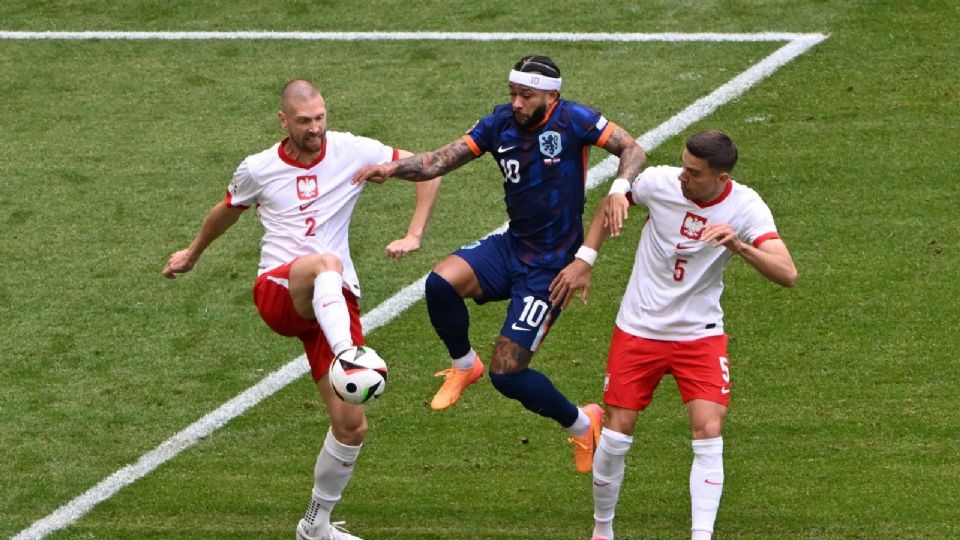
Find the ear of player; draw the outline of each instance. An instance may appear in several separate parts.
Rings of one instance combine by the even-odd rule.
[[[364,346],[357,346],[346,349],[336,356],[331,364],[328,377],[331,386],[335,394],[342,400],[347,403],[360,405],[378,397],[382,394],[386,386],[388,369],[384,360],[371,348]]]

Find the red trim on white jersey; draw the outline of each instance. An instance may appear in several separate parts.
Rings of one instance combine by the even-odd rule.
[[[391,161],[397,161],[399,158],[399,151],[397,148],[393,148],[393,151]]]
[[[758,248],[761,244],[768,240],[779,239],[780,235],[776,232],[771,232],[760,236],[753,241],[753,246]]]
[[[228,207],[237,208],[245,210],[250,207],[247,205],[232,204],[232,196],[228,189],[226,192],[225,202]]]
[[[727,198],[733,189],[733,183],[729,179],[726,183],[724,190],[719,196],[712,200],[706,203],[701,203],[694,200],[690,200],[700,208],[706,208],[718,204]]]
[[[396,149],[369,138],[327,130],[322,154],[311,169],[291,161],[279,141],[264,151],[249,156],[237,167],[228,189],[231,204],[257,205],[257,215],[263,227],[259,275],[308,254],[321,253],[336,255],[343,264],[344,286],[360,297],[359,282],[351,259],[349,245],[349,220],[364,185],[351,185],[351,177],[363,166],[383,163],[400,154]]]
[[[769,209],[757,193],[748,187],[730,180],[723,190],[723,194],[702,206],[684,196],[678,179],[683,170],[679,167],[655,166],[646,169],[631,185],[631,201],[647,208],[647,219],[644,223],[631,274],[616,320],[618,327],[633,335],[659,341],[686,341],[723,333],[723,311],[719,303],[723,288],[723,269],[733,255],[731,250],[700,241],[700,233],[707,224],[727,223],[741,241],[754,245],[779,236]]]
[[[287,164],[296,167],[304,169],[311,169],[318,165],[325,157],[327,145],[327,140],[325,135],[318,157],[314,161],[307,165],[302,164],[288,155],[285,151],[284,146],[289,141],[289,137],[283,139],[280,143],[278,149],[279,158]]]

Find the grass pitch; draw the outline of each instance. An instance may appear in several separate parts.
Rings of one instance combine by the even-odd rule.
[[[249,215],[206,253],[193,273],[171,283],[158,274],[168,254],[188,242],[207,209],[220,197],[237,162],[277,140],[277,91],[290,78],[307,76],[319,82],[329,102],[332,129],[350,130],[414,151],[434,148],[458,136],[505,98],[504,72],[518,57],[536,50],[553,56],[565,73],[565,97],[593,105],[638,136],[779,47],[770,43],[598,44],[515,42],[3,41],[0,45],[0,196],[6,211],[0,219],[0,301],[5,323],[0,354],[0,535],[13,536],[300,354],[299,343],[272,335],[260,321],[249,294],[258,255],[259,224]],[[956,485],[960,477],[956,404],[958,295],[956,152],[957,76],[952,24],[960,10],[950,2],[678,2],[584,4],[565,1],[524,6],[498,1],[460,7],[438,2],[163,3],[133,0],[121,3],[32,1],[0,6],[0,30],[228,30],[553,32],[824,32],[831,38],[652,153],[650,163],[676,163],[684,134],[709,127],[729,131],[744,155],[734,175],[766,198],[801,271],[797,289],[782,291],[737,262],[727,270],[725,302],[736,391],[725,431],[727,483],[717,525],[716,538],[957,538]],[[561,430],[498,395],[486,382],[471,388],[457,407],[440,415],[427,409],[445,355],[420,303],[368,337],[391,363],[391,389],[368,410],[372,429],[357,472],[335,514],[364,539],[583,539],[590,533],[592,508],[589,478],[575,475]],[[312,466],[327,425],[311,382],[304,377],[104,503],[53,538],[289,538],[308,500]],[[451,250],[504,222],[499,173],[487,156],[448,177],[422,251],[401,262],[386,260],[381,248],[405,229],[413,190],[401,181],[370,187],[360,200],[351,234],[367,311],[422,274]],[[639,424],[618,509],[617,538],[685,538],[688,525],[689,432],[674,388],[668,378]],[[574,400],[598,400],[607,339],[629,271],[641,218],[636,213],[623,237],[607,243],[598,263],[592,302],[567,311],[533,362]],[[472,338],[483,355],[501,324],[503,305],[472,308]]]

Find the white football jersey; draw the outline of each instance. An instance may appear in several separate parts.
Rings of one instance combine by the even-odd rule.
[[[669,341],[690,340],[723,333],[723,311],[720,305],[723,268],[734,253],[723,247],[712,247],[698,239],[707,223],[729,223],[741,241],[758,246],[765,240],[779,237],[770,210],[755,191],[730,179],[724,192],[714,201],[701,205],[684,197],[681,191],[679,177],[682,169],[678,167],[657,166],[648,168],[633,182],[629,195],[634,203],[644,205],[648,210],[629,283],[615,323],[624,331],[644,338]]]
[[[256,204],[258,216],[264,229],[258,275],[300,257],[314,253],[327,253],[337,255],[342,262],[344,283],[356,296],[360,296],[359,282],[350,254],[348,239],[350,217],[364,184],[351,185],[350,181],[356,171],[366,165],[381,163],[397,159],[398,151],[372,139],[341,132],[327,131],[325,143],[319,157],[309,165],[303,165],[288,156],[283,149],[283,141],[260,153],[248,156],[238,167],[228,188],[226,199],[227,205],[245,208]]]

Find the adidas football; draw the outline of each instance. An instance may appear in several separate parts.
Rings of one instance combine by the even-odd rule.
[[[385,361],[371,348],[364,346],[359,346],[346,349],[336,356],[331,364],[328,379],[333,390],[338,397],[345,402],[353,404],[362,404],[381,395],[385,388],[387,380],[387,367]]]

